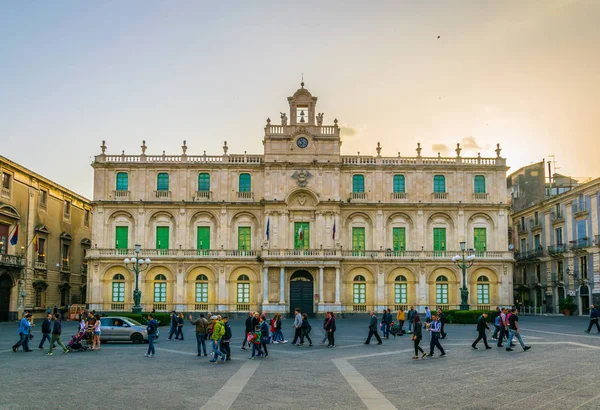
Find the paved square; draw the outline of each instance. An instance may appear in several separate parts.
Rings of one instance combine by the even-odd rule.
[[[521,317],[524,339],[533,349],[524,353],[518,345],[512,353],[500,348],[472,350],[470,345],[476,336],[475,325],[448,325],[448,338],[442,341],[448,356],[415,361],[409,335],[385,340],[382,346],[364,344],[368,320],[338,320],[335,350],[320,346],[321,335],[317,321],[313,321],[313,346],[269,345],[269,358],[250,361],[248,352],[240,352],[243,327],[242,321],[233,321],[232,362],[212,364],[204,357],[197,357],[193,326],[185,326],[185,341],[166,341],[164,332],[157,346],[157,358],[143,357],[147,346],[115,343],[103,344],[101,351],[73,352],[65,356],[59,353],[49,358],[36,348],[40,337],[40,325],[35,327],[31,353],[12,352],[10,348],[17,338],[18,324],[0,323],[1,409],[147,408],[264,409],[384,409],[388,408],[427,409],[600,409],[600,393],[597,380],[600,369],[600,335],[582,333],[588,324],[586,318],[540,317]],[[75,331],[75,323],[65,323],[64,340]],[[283,324],[286,336],[291,336],[291,321],[287,320]],[[428,335],[421,343],[428,352]]]

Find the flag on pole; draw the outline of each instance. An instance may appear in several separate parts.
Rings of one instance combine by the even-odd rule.
[[[11,239],[10,240],[10,244],[14,246],[15,245],[17,244],[18,240],[19,227],[17,223],[15,230]]]
[[[334,220],[334,223],[332,231],[332,239],[335,240],[336,230],[336,223]]]
[[[303,228],[301,223],[300,226],[300,227],[298,231],[298,240],[299,242],[303,241]]]
[[[269,241],[270,235],[270,218],[268,218],[268,220],[266,228],[266,237],[267,241]]]

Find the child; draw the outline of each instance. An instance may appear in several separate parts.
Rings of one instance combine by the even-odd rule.
[[[261,339],[261,335],[260,326],[256,324],[254,332],[249,334],[249,340],[252,344],[252,354],[250,358],[248,359],[254,359],[255,356],[262,356],[261,344],[260,339]],[[258,355],[256,354],[258,351]]]
[[[227,361],[231,360],[231,356],[230,343],[232,336],[231,328],[228,322],[228,317],[226,316],[222,319],[224,324],[225,332],[221,340],[221,352],[225,354],[221,360],[223,361],[227,360]]]

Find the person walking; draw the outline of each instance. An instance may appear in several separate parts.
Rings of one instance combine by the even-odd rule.
[[[179,340],[183,341],[184,339],[183,331],[184,321],[184,314],[180,312],[178,315],[177,320],[177,330],[176,339],[179,338]]]
[[[302,334],[302,318],[301,311],[298,307],[295,310],[295,317],[293,326],[294,330],[294,337],[292,343],[292,345],[296,344],[300,347],[300,341]]]
[[[487,342],[486,330],[490,330],[487,324],[488,313],[483,313],[478,319],[477,326],[477,330],[479,334],[477,339],[473,342],[472,346],[473,350],[478,348],[476,346],[480,340],[483,340],[486,349],[491,349]]]
[[[154,318],[154,314],[150,313],[148,316],[147,330],[148,336],[148,348],[147,353],[143,356],[150,357],[155,357],[155,351],[154,342],[156,338],[158,326],[157,322]]]
[[[374,335],[378,341],[377,345],[381,345],[382,341],[379,335],[378,336],[377,325],[377,320],[378,322],[377,316],[376,316],[374,311],[370,311],[371,316],[370,321],[368,326],[369,330],[368,337],[364,344],[370,344],[371,337]]]
[[[399,329],[399,333],[402,334],[406,315],[403,307],[400,307],[400,308],[397,313],[396,317]],[[410,322],[410,317],[409,320]]]
[[[520,334],[520,330],[518,322],[518,310],[515,308],[513,308],[510,315],[508,319],[509,323],[509,337],[507,343],[506,351],[513,351],[512,347],[512,341],[513,337],[516,337],[524,351],[528,351],[531,347],[525,345]]]
[[[14,345],[12,347],[13,352],[17,352],[16,351],[18,347],[23,346],[23,350],[26,352],[30,352],[32,351],[29,347],[30,333],[32,325],[29,320],[33,317],[31,313],[26,313],[24,317],[21,320],[19,324],[19,334],[20,338],[18,342]]]
[[[39,344],[38,349],[43,349],[43,345],[47,339],[51,344],[51,337],[52,317],[51,313],[47,313],[47,317],[43,320],[41,331],[42,329],[42,338]]]
[[[422,358],[425,359],[428,354],[420,347],[420,343],[422,339],[422,323],[420,318],[418,314],[415,314],[413,321],[414,332],[412,335],[412,339],[414,343],[415,356],[413,356],[413,360],[419,360],[419,351],[422,355]]]
[[[590,305],[590,322],[588,328],[585,332],[589,334],[591,330],[593,326],[594,325],[595,325],[597,329],[597,333],[600,333],[600,329],[599,318],[600,317],[598,309],[597,309],[594,304]]]
[[[410,308],[406,317],[406,318],[408,321],[408,333],[412,333],[412,330],[414,318],[416,314],[416,311],[415,311],[413,306],[410,306]]]
[[[324,334],[323,338],[321,342],[321,345],[324,345],[327,340],[328,342],[328,333],[326,329],[327,325],[328,322],[330,317],[329,312],[326,312],[325,317],[323,322],[323,326]]]
[[[427,323],[431,323],[432,317],[431,311],[430,311],[428,307],[425,307],[426,324]]]
[[[222,338],[221,345],[221,350],[225,356],[222,361],[226,360],[229,361],[231,360],[231,354],[230,343],[232,336],[231,326],[228,322],[228,317],[226,316],[222,318],[224,326],[224,334]]]
[[[502,311],[501,311],[500,307],[496,307],[496,309],[492,315],[491,317],[491,321],[494,325],[495,330],[492,336],[492,340],[497,340],[498,335],[500,331],[500,326],[499,322],[500,322],[499,318]]]
[[[94,336],[91,350],[100,350],[100,346],[101,342],[100,340],[101,334],[101,325],[100,316],[96,314],[95,318],[94,331]],[[96,345],[98,346],[96,349]]]
[[[251,332],[248,336],[248,342],[252,344],[252,353],[250,357],[248,358],[251,360],[255,358],[257,356],[262,356],[261,346],[260,341],[261,335],[260,326],[256,325],[253,332]]]
[[[441,328],[441,324],[438,319],[437,315],[431,315],[431,322],[426,324],[426,326],[429,331],[431,336],[429,357],[433,357],[434,349],[436,346],[441,352],[440,356],[446,356],[445,352],[439,341],[440,337]]]
[[[251,347],[249,342],[247,340],[247,336],[251,333],[253,332],[252,321],[254,315],[253,312],[249,312],[245,322],[245,336],[243,339],[243,341],[241,349],[242,351],[246,351],[247,350],[245,346],[248,345],[248,347]]]
[[[438,315],[438,320],[439,320],[441,324],[440,335],[441,335],[441,339],[445,339],[447,335],[448,334],[444,331],[444,327],[446,320],[445,314],[443,313],[442,309],[438,309],[437,311]]]
[[[206,333],[208,325],[208,322],[205,317],[204,314],[200,314],[200,317],[193,322],[192,315],[189,315],[189,320],[190,324],[195,325],[196,336],[197,344],[197,356],[202,356],[202,351],[204,352],[204,356],[207,356],[206,343],[205,344],[206,338]]]
[[[172,340],[173,335],[175,335],[175,339],[177,339],[177,328],[178,320],[177,315],[175,309],[170,312],[171,321],[170,322],[169,335],[167,339],[168,340]]]
[[[211,338],[212,342],[213,354],[213,358],[209,361],[214,364],[218,360],[219,356],[226,357],[221,351],[220,343],[221,345],[221,340],[225,332],[224,325],[221,320],[220,316],[214,316],[210,319],[213,319],[214,324]]]
[[[267,344],[269,344],[270,339],[269,334],[269,326],[266,320],[266,316],[262,315],[261,317],[260,315],[260,320],[259,324],[261,333],[260,343],[263,351],[264,351],[264,357],[268,357],[268,353]]]
[[[53,347],[57,344],[62,348],[64,352],[63,354],[67,354],[68,350],[62,342],[60,338],[62,331],[62,323],[60,317],[60,313],[56,313],[54,316],[54,321],[52,333],[52,340],[50,346],[49,352],[46,354],[52,356],[53,354]],[[99,323],[99,320],[96,321]]]
[[[287,341],[289,340],[285,340],[282,330],[282,323],[281,318],[282,320],[282,314],[278,313],[275,318],[275,333],[278,343],[284,344],[289,342]]]
[[[334,314],[333,312],[327,312],[328,320],[326,324],[325,325],[325,329],[328,341],[328,348],[332,348],[335,347],[335,336],[336,326]]]
[[[393,317],[390,309],[384,309],[383,319],[384,318],[385,319],[385,323],[384,324],[382,319],[384,337],[385,339],[389,339],[390,328],[393,321]]]
[[[309,347],[312,347],[313,345],[310,335],[312,328],[308,320],[308,316],[305,312],[302,316],[301,334],[301,338],[299,346],[304,344],[304,338],[306,338],[307,339],[309,343]]]

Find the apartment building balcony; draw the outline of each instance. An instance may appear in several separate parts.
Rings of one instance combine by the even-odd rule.
[[[129,200],[130,196],[130,191],[128,190],[114,190],[113,192],[112,190],[113,198],[116,200]]]
[[[44,261],[34,261],[33,266],[35,270],[47,270],[47,263]]]
[[[534,232],[538,232],[542,230],[542,226],[541,221],[537,220],[539,221],[534,221],[532,225],[531,224],[531,229],[532,233]]]
[[[22,257],[21,256],[13,255],[2,254],[1,256],[0,254],[0,266],[9,267],[23,268],[24,266],[24,261]]]
[[[573,209],[573,215],[576,219],[579,218],[587,217],[589,212],[589,210],[586,203],[576,203]]]
[[[437,201],[447,201],[449,196],[448,193],[449,192],[433,192],[432,195],[432,200]]]
[[[591,245],[588,237],[585,238],[580,238],[576,240],[572,241],[570,241],[570,250],[575,251],[582,251],[586,248],[590,247]]]
[[[356,201],[367,201],[368,199],[368,194],[365,192],[351,192],[349,197],[350,197],[351,200]]]
[[[254,199],[254,197],[253,192],[244,192],[238,191],[237,194],[237,199],[241,201],[253,201]]]
[[[69,273],[71,272],[70,268],[70,264],[67,262],[62,262],[64,263],[60,264],[60,269],[59,269],[61,273]]]
[[[157,190],[155,191],[154,192],[154,196],[156,199],[163,200],[170,200],[171,198],[171,191],[165,190]]]
[[[567,250],[565,244],[558,244],[554,245],[551,245],[547,247],[548,254],[552,256],[563,254]]]
[[[406,192],[395,192],[391,194],[391,197],[392,201],[398,201],[407,200],[408,198],[408,196]]]
[[[197,191],[195,196],[195,200],[198,201],[210,201],[212,196],[212,191]]]
[[[558,224],[564,222],[564,215],[562,211],[560,212],[552,212],[551,215],[551,220],[553,223],[554,224]]]
[[[535,260],[545,255],[542,247],[539,247],[539,248],[532,250],[521,252],[516,252],[515,255],[515,259],[518,261],[526,261]]]
[[[521,235],[526,235],[528,232],[527,226],[519,224],[518,229],[518,234]]]
[[[475,202],[484,202],[488,200],[489,193],[473,193],[473,198]]]

